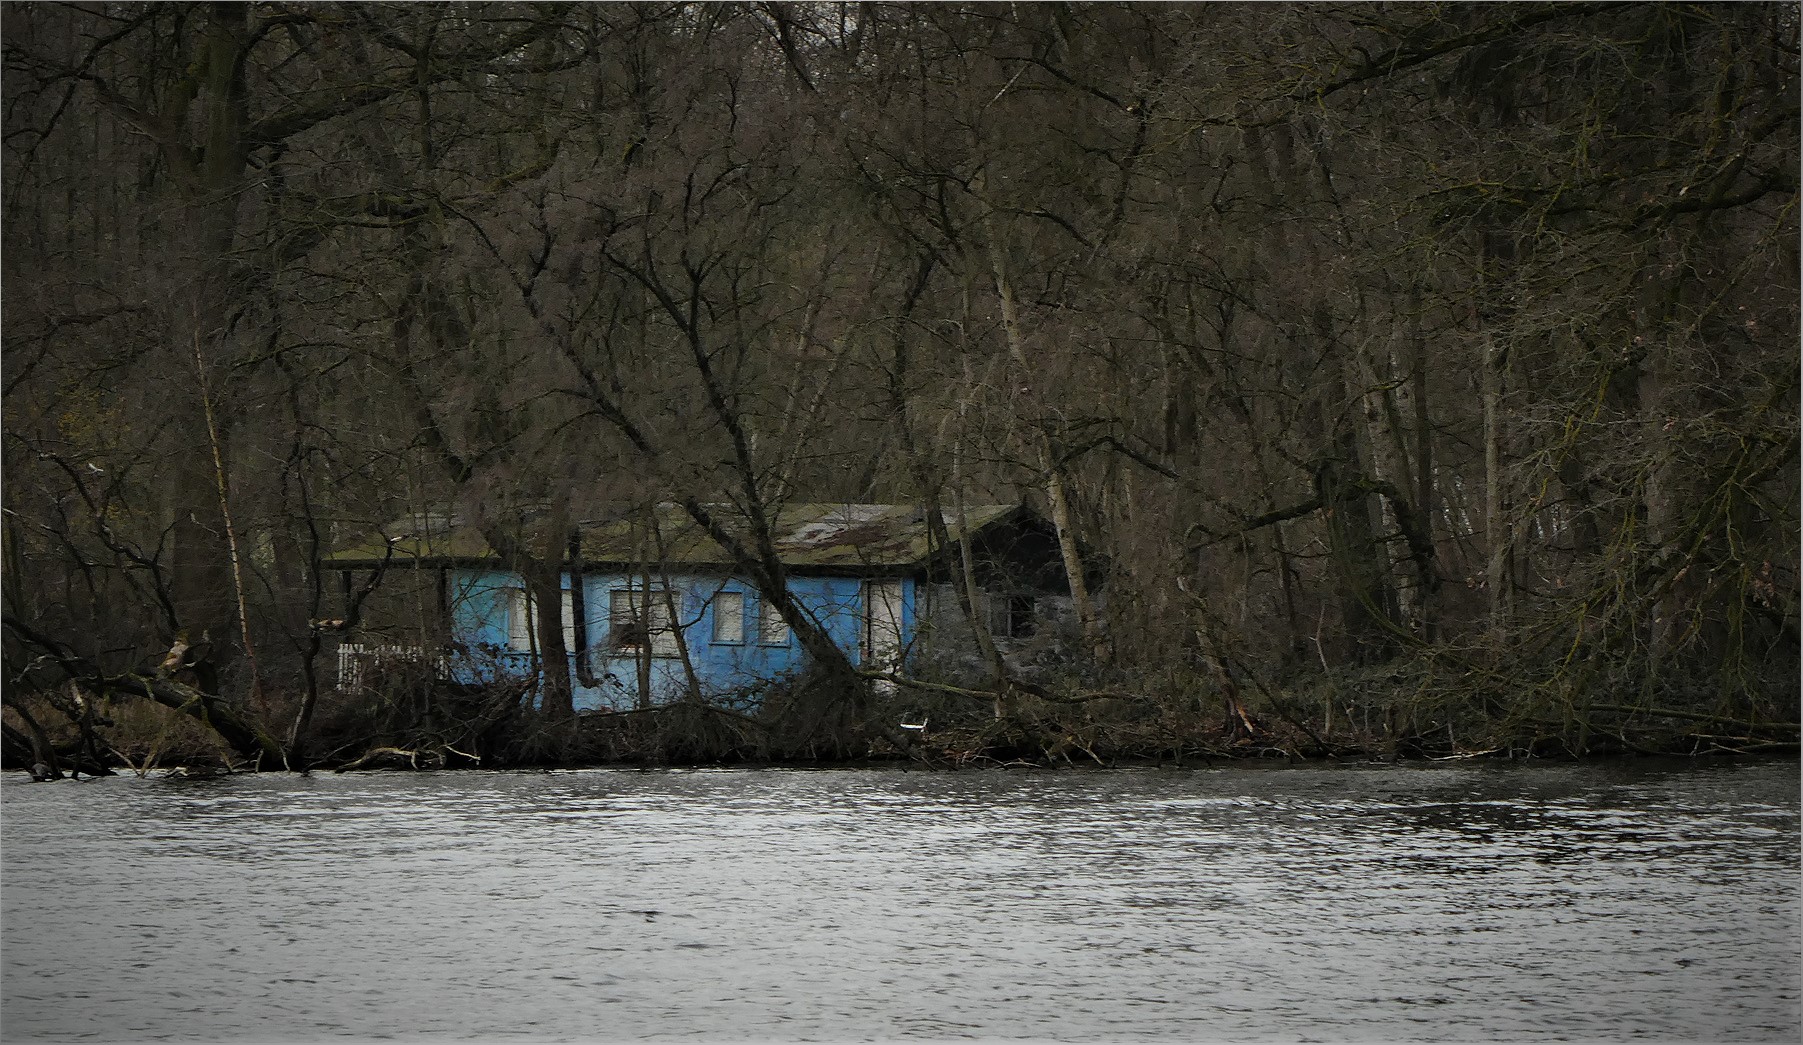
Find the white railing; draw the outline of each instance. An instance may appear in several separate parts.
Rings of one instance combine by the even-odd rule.
[[[338,648],[338,688],[342,691],[351,691],[362,687],[369,667],[386,662],[429,663],[437,677],[445,677],[448,671],[448,660],[443,651],[419,646],[401,645],[374,645],[346,643]]]

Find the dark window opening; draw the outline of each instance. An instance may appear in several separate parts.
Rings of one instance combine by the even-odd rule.
[[[1025,638],[1034,635],[1037,625],[1035,596],[1028,594],[993,594],[984,599],[986,623],[991,634],[999,638]]]
[[[1036,629],[1036,600],[1032,595],[1009,595],[1008,602],[1007,636],[1014,638],[1026,638],[1034,634]]]

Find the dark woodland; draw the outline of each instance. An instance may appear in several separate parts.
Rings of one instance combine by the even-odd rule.
[[[1796,4],[935,4],[775,3],[9,4],[4,7],[4,729],[7,764],[57,774],[183,764],[221,769],[895,758],[942,766],[1216,758],[1525,757],[1797,750],[1799,709],[1799,13]],[[684,703],[633,715],[572,716],[568,677],[478,692],[404,670],[353,696],[335,687],[336,644],[414,598],[400,567],[343,588],[325,557],[409,514],[456,510],[532,577],[556,585],[558,563],[524,521],[612,517],[663,503],[729,513],[748,534],[792,502],[913,502],[944,518],[964,504],[1026,504],[1058,534],[1075,612],[1024,667],[997,656],[954,672],[923,665],[905,684],[936,729],[906,736],[860,674],[840,663],[754,715]],[[407,641],[440,644],[442,621],[420,608]],[[543,628],[547,656],[564,652],[554,612]]]

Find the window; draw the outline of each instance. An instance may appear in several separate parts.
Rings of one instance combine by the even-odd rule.
[[[864,631],[864,655],[872,663],[886,662],[894,658],[901,646],[904,596],[902,581],[866,581],[863,586],[863,603],[865,608]]]
[[[904,587],[901,581],[893,580],[881,581],[871,580],[862,585],[864,621],[863,663],[868,669],[885,672],[900,672],[902,657],[902,629],[904,602]],[[888,678],[875,681],[875,693],[888,696],[895,694],[897,684]]]
[[[1001,638],[1026,638],[1034,634],[1036,624],[1035,617],[1036,601],[1033,595],[1025,594],[985,593],[981,601],[982,610],[986,625],[992,635]]]
[[[503,598],[506,616],[508,649],[515,651],[529,651],[536,647],[530,601],[525,590],[521,588],[504,589]]]
[[[768,598],[759,599],[759,618],[758,622],[759,642],[765,645],[787,646],[790,641],[790,626],[782,617]]]
[[[610,590],[609,613],[609,647],[618,652],[637,653],[649,643],[651,656],[677,656],[676,636],[671,620],[668,592],[661,588],[634,588]]]
[[[743,643],[745,639],[745,593],[734,591],[720,591],[715,594],[712,601],[713,621],[712,641],[723,643]]]
[[[538,649],[537,622],[537,608],[528,590],[518,587],[504,588],[502,601],[506,617],[508,650],[519,652],[532,652]],[[566,651],[575,651],[575,632],[571,593],[566,589],[562,594],[562,630]]]

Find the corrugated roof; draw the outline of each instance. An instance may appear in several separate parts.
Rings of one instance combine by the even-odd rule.
[[[778,554],[786,566],[833,570],[918,566],[930,556],[923,507],[913,504],[801,503],[782,507],[771,521]],[[650,521],[641,515],[629,519],[580,523],[582,559],[591,566],[661,562],[673,565],[730,567],[732,558],[676,504],[661,504]],[[435,515],[422,520],[409,518],[390,525],[386,532],[336,552],[327,558],[327,566],[347,567],[381,562],[385,543],[393,546],[395,561],[449,563],[500,559],[476,529],[455,517]],[[1014,513],[1013,505],[985,505],[966,508],[967,521],[972,534]],[[748,533],[747,524],[729,505],[709,506],[716,519],[738,534]],[[958,537],[957,519],[947,512],[948,535]],[[542,547],[543,534],[532,545]]]

